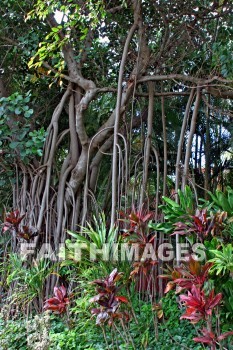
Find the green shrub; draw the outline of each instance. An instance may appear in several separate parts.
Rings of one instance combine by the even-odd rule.
[[[26,327],[26,320],[22,319],[14,320],[10,320],[4,321],[1,317],[0,319],[0,349],[3,350],[16,350],[16,343],[17,345],[17,350],[28,350],[27,344]]]

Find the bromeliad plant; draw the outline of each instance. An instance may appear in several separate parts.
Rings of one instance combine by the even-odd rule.
[[[100,255],[96,260],[100,263],[103,268],[109,267],[109,262],[114,255],[115,250],[115,244],[118,240],[117,231],[116,227],[108,229],[106,221],[105,215],[102,211],[98,217],[93,217],[94,224],[87,223],[87,227],[81,227],[81,232],[79,233],[69,230],[67,232],[74,240],[67,239],[65,243],[66,243],[66,248],[60,250],[59,255],[64,261],[63,265],[72,265],[77,264],[81,260],[87,264],[90,264],[90,258],[92,249],[92,245],[94,245],[96,249],[105,251],[108,258],[106,260],[108,263],[105,263],[105,260]],[[82,260],[76,253],[76,249],[80,249],[80,244],[82,247]]]

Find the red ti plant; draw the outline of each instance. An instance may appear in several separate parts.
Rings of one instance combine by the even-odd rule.
[[[181,276],[180,272],[177,271],[175,267],[174,270],[170,267],[168,265],[167,271],[168,273],[163,275],[159,275],[158,278],[169,279],[169,281],[166,286],[164,292],[165,294],[176,287],[176,283],[175,281]]]
[[[59,287],[54,287],[54,294],[55,296],[45,301],[44,309],[46,310],[50,310],[58,314],[61,314],[65,312],[68,304],[69,304],[69,298],[66,297],[67,291],[66,293],[66,289],[63,285]]]
[[[227,214],[226,212],[217,213],[210,217],[207,216],[207,212],[206,208],[201,210],[196,210],[195,215],[189,217],[189,221],[182,222],[178,222],[174,224],[176,230],[170,235],[177,235],[175,234],[184,235],[189,235],[194,233],[199,239],[202,242],[210,237],[211,238],[215,235],[219,235],[224,228],[224,221],[226,220]]]
[[[38,234],[38,232],[34,232],[27,226],[23,226],[21,231],[19,231],[17,232],[17,236],[20,238],[22,238],[28,242],[33,238],[37,236]]]
[[[165,275],[160,275],[159,278],[167,278],[172,280],[167,283],[165,290],[165,294],[176,286],[177,288],[176,292],[178,293],[184,289],[191,290],[192,286],[194,285],[198,287],[202,288],[205,282],[208,278],[208,274],[210,269],[213,264],[211,263],[205,263],[203,266],[199,261],[195,260],[191,255],[187,257],[186,261],[183,261],[182,264],[176,267],[172,270],[170,276],[169,274]]]
[[[39,234],[30,228],[27,226],[23,226],[20,230],[19,226],[25,216],[25,214],[21,216],[19,210],[15,210],[7,214],[5,220],[3,228],[3,232],[10,231],[14,234],[19,238],[22,238],[28,242],[33,238]]]
[[[233,331],[226,332],[218,336],[217,336],[211,331],[205,328],[203,328],[200,330],[203,336],[193,338],[193,339],[195,342],[199,342],[203,344],[207,344],[210,345],[213,350],[217,349],[216,348],[216,345],[220,343],[219,342],[232,335],[233,335]]]
[[[19,226],[19,225],[25,216],[25,214],[21,216],[19,210],[16,210],[6,214],[6,216],[3,228],[3,232],[14,229],[17,233]]]
[[[207,321],[208,325],[210,326],[209,322],[211,322],[211,318],[213,309],[219,304],[222,298],[222,294],[218,293],[215,297],[214,293],[214,289],[206,296],[203,290],[193,285],[190,292],[189,290],[187,295],[180,295],[180,301],[184,303],[186,307],[186,311],[184,315],[181,316],[181,319],[188,319],[192,323],[196,323],[203,319],[203,320]]]
[[[131,232],[140,231],[137,233],[141,234],[141,238],[144,238],[145,244],[147,240],[144,236],[147,226],[148,222],[152,217],[154,213],[148,212],[145,210],[141,209],[137,211],[135,210],[131,211],[131,212],[129,215],[130,226],[130,230]]]
[[[215,309],[220,303],[222,299],[222,294],[218,293],[216,296],[213,288],[207,295],[203,289],[204,285],[208,278],[208,274],[212,264],[210,263],[201,264],[190,256],[189,256],[187,260],[183,262],[180,266],[174,268],[170,275],[163,275],[158,277],[165,278],[169,278],[172,280],[168,282],[165,292],[167,292],[177,286],[177,294],[182,290],[186,290],[187,294],[180,295],[180,302],[185,304],[186,309],[185,313],[181,317],[181,319],[188,319],[191,323],[195,324],[202,320],[206,322],[206,327],[201,330],[203,336],[194,338],[194,341],[210,345],[212,350],[216,350],[216,344],[229,336],[233,334],[233,332],[229,332],[216,336],[212,329],[212,314]]]
[[[205,209],[201,210],[197,210],[195,214],[196,215],[190,216],[190,221],[182,222],[178,222],[174,224],[175,228],[175,231],[171,234],[173,235],[177,234],[182,235],[196,234],[202,243],[205,237],[206,238],[212,229],[214,224],[214,220],[210,218],[207,217],[207,211],[208,210]]]
[[[129,303],[126,297],[118,295],[119,287],[117,287],[116,282],[121,278],[122,274],[117,271],[115,268],[104,280],[98,279],[93,281],[92,283],[97,285],[96,289],[98,293],[97,295],[90,299],[90,303],[95,302],[100,306],[98,308],[94,308],[90,311],[93,315],[97,315],[96,324],[99,325],[104,324],[108,319],[108,324],[112,325],[116,319],[123,319],[127,321],[129,320],[129,315],[125,312],[119,311],[120,307],[122,303]]]
[[[148,243],[151,238],[153,240],[154,237],[148,237],[147,227],[148,223],[148,222],[152,217],[154,213],[152,212],[148,212],[147,210],[143,209],[136,210],[134,207],[129,214],[121,211],[120,214],[124,219],[120,219],[119,221],[123,221],[129,223],[129,228],[122,235],[123,238],[129,237],[129,242],[134,243],[138,243],[139,240],[141,244],[145,243],[144,244]]]
[[[154,250],[156,243],[156,234],[149,231],[148,224],[154,213],[142,208],[137,211],[134,207],[129,214],[121,213],[121,214],[125,219],[119,221],[124,221],[129,224],[129,228],[123,233],[122,238],[126,240],[128,244],[136,244],[139,249],[139,253],[138,260],[133,262],[133,269],[130,276],[135,278],[137,282],[137,288],[139,292],[144,292],[150,290],[151,293],[153,293],[153,273],[152,269],[154,265],[158,264],[157,259],[144,259],[143,254],[146,248],[151,245]]]

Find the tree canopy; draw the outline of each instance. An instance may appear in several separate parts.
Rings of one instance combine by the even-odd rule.
[[[28,221],[39,233],[36,243],[49,242],[58,248],[58,242],[64,242],[66,235],[65,229],[76,229],[97,212],[104,210],[110,219],[108,225],[114,226],[120,211],[132,207],[149,206],[155,210],[156,220],[160,220],[158,208],[162,195],[171,195],[186,184],[193,186],[200,192],[222,186],[230,175],[232,147],[231,131],[233,86],[232,50],[233,46],[232,12],[233,6],[230,0],[208,1],[127,0],[117,1],[93,0],[61,1],[23,1],[3,0],[1,6],[0,40],[1,44],[0,96],[1,170],[0,176],[2,205],[18,209],[25,214]]]

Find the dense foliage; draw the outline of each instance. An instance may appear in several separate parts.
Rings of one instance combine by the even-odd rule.
[[[84,0],[32,0],[2,0],[0,30],[0,216],[1,225],[0,240],[0,297],[0,349],[25,349],[174,349],[231,349],[233,310],[233,247],[232,128],[233,68],[231,63],[233,44],[232,16],[233,5],[231,0],[205,1]]]

